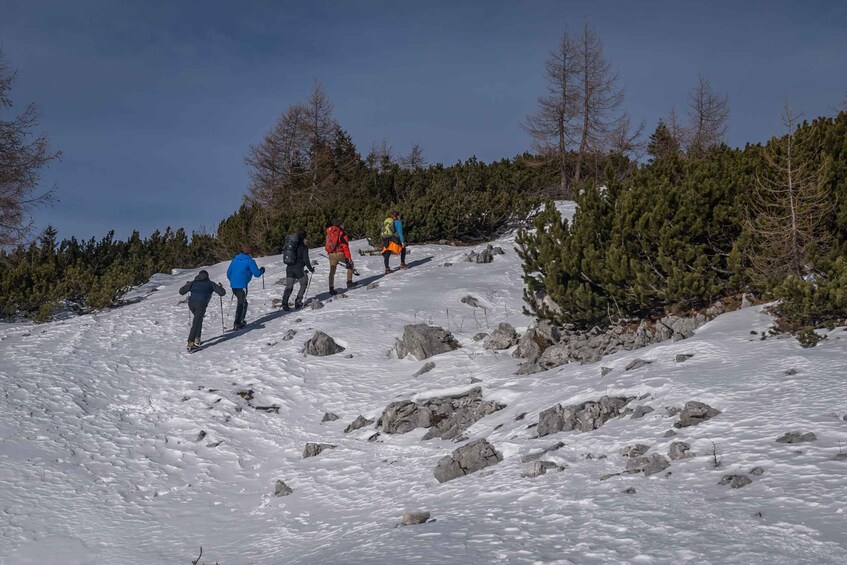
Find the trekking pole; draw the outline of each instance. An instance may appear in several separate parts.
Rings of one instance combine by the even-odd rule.
[[[222,334],[225,333],[225,329],[223,313],[222,298],[222,296],[219,296],[220,304],[221,317],[222,329]]]
[[[265,286],[264,271],[262,274],[262,286],[263,290],[265,290]]]
[[[309,277],[308,279],[306,288],[304,292],[304,300],[307,298],[308,290],[309,287],[312,279],[314,275],[314,273],[312,273]]]

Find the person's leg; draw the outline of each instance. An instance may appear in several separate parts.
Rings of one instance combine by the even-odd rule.
[[[282,300],[284,309],[289,309],[288,301],[293,291],[295,280],[293,277],[287,276],[285,284],[285,288]],[[291,273],[286,273],[288,275]]]
[[[299,287],[298,293],[295,302],[295,308],[301,308],[303,304],[303,300],[308,282],[308,275],[304,274],[302,278],[298,279]]]
[[[203,319],[206,311],[207,305],[199,302],[189,302],[189,307],[194,317],[188,341],[189,345],[195,342],[200,337],[202,330]]]
[[[404,245],[401,250],[401,256],[400,254],[401,261],[401,265],[400,263],[401,268],[407,268],[406,261],[406,249],[405,245]]]
[[[234,325],[241,325],[246,317],[247,304],[246,295],[246,289],[236,288],[238,289],[232,289],[232,291],[237,300],[237,304],[234,322]]]
[[[332,290],[334,289],[334,278],[339,260],[339,253],[328,253],[329,265],[330,268],[329,273],[329,289]],[[343,258],[343,252],[341,255]]]

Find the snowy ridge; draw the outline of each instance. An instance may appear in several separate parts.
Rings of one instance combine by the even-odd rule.
[[[250,286],[247,330],[221,335],[219,302],[210,303],[204,328],[204,350],[191,356],[184,352],[189,316],[176,291],[195,271],[155,277],[155,292],[139,289],[140,302],[119,309],[38,326],[0,325],[0,563],[189,563],[203,546],[204,563],[609,563],[842,563],[847,561],[847,462],[833,459],[847,441],[847,332],[837,328],[815,349],[803,349],[792,338],[759,338],[772,322],[758,307],[725,314],[702,327],[691,339],[614,355],[597,364],[571,365],[527,376],[513,375],[520,361],[503,352],[488,351],[471,336],[505,321],[524,331],[532,321],[521,313],[521,267],[511,235],[495,243],[507,251],[487,265],[462,261],[468,250],[434,245],[412,247],[409,270],[382,277],[382,257],[355,257],[364,282],[379,282],[377,289],[360,288],[318,310],[276,312],[271,303],[283,290],[274,283],[285,271],[280,256],[257,260],[267,268],[264,291],[256,280]],[[421,439],[426,429],[369,441],[374,425],[346,434],[342,430],[360,414],[375,421],[389,402],[463,392],[475,386],[507,408],[481,419],[464,435],[490,440],[504,461],[479,473],[441,484],[432,476],[437,461],[465,443]],[[656,410],[640,419],[616,418],[593,432],[534,437],[539,412],[558,403],[571,404],[616,394],[643,397],[631,406],[648,405]],[[462,348],[430,359],[437,367],[419,377],[411,376],[426,362],[389,354],[405,324],[423,321],[452,330]],[[618,449],[640,442],[665,455],[672,441],[687,441],[696,457],[672,462],[669,475],[623,475],[598,480],[627,466]],[[693,399],[721,410],[719,416],[665,438],[676,419],[664,410]],[[544,458],[568,468],[527,479],[521,457],[560,441],[567,444]],[[343,353],[321,358],[303,356],[303,344],[319,328],[347,348]],[[747,473],[757,465],[765,472],[741,490],[716,484],[727,473]],[[429,510],[436,521],[416,526],[393,528],[404,510]],[[320,266],[308,294],[326,293],[327,262],[315,251]],[[815,432],[818,441],[796,444],[775,442],[787,431]],[[307,441],[338,446],[306,460],[301,456]],[[274,497],[274,484],[279,478],[295,490],[290,496]],[[226,262],[207,268],[213,281],[225,281]],[[459,302],[469,293],[488,307],[485,313]],[[653,363],[628,372],[624,367],[636,357]],[[722,468],[711,468],[712,441],[722,460]],[[340,420],[321,423],[324,412],[336,412]],[[674,361],[682,353],[694,354],[687,362]],[[278,413],[254,409],[277,406]],[[613,369],[601,378],[600,366]]]

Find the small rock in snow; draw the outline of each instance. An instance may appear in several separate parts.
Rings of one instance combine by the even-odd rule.
[[[284,341],[288,341],[293,339],[297,332],[293,329],[289,329],[283,336],[282,338]]]
[[[650,448],[650,446],[642,444],[636,444],[634,445],[625,447],[619,450],[619,454],[623,456],[632,458],[639,457],[645,454]]]
[[[834,456],[834,460],[839,461],[847,461],[847,452],[840,452]]]
[[[663,435],[663,437],[667,438],[676,436],[678,434],[673,430],[667,430]]]
[[[475,308],[479,308],[481,306],[478,300],[474,297],[470,295],[467,295],[461,299],[461,302]]]
[[[281,480],[276,480],[274,495],[278,497],[290,495],[295,491],[287,485]]]
[[[374,423],[374,420],[368,420],[360,414],[352,423],[345,428],[344,433],[349,433]]]
[[[649,364],[653,362],[650,360],[645,360],[638,358],[636,358],[625,366],[625,371],[634,370]]]
[[[303,459],[308,458],[316,456],[326,449],[333,449],[337,447],[331,444],[319,443],[310,443],[312,442],[306,444],[303,454]]]
[[[680,362],[684,362],[694,356],[694,354],[677,354],[675,357],[675,362],[680,363]]]
[[[337,420],[340,418],[335,414],[330,412],[326,412],[323,417],[321,421],[322,422],[328,422]]]
[[[613,371],[613,369],[609,367],[601,367],[601,377],[604,377]]]
[[[348,359],[352,359],[353,357],[353,355],[349,353],[343,356],[345,357],[343,358]]]
[[[631,419],[639,419],[650,413],[654,411],[652,407],[644,405],[635,408],[631,416]]]
[[[784,375],[787,376],[792,376],[797,374],[798,372],[796,369],[792,368],[785,371],[784,370]]]
[[[522,475],[523,477],[534,478],[544,474],[550,469],[558,468],[558,465],[550,461],[543,461],[537,460],[529,463],[526,470]],[[564,468],[559,469],[563,470]]]
[[[630,487],[621,492],[623,493],[626,494],[636,494],[636,490],[634,487]]]
[[[696,425],[704,421],[721,414],[721,412],[704,403],[695,401],[688,401],[680,414],[679,421],[673,427],[680,428],[687,427]]]
[[[427,511],[413,511],[411,512],[407,511],[403,513],[401,520],[397,525],[397,527],[401,527],[411,525],[423,524],[430,520],[431,514]]]
[[[696,456],[695,454],[690,452],[690,445],[685,442],[681,442],[677,441],[671,443],[668,454],[671,460],[676,460],[688,458]]]
[[[375,289],[379,287],[379,283],[375,281],[367,285],[367,289],[370,290]]]
[[[727,474],[721,479],[718,484],[723,485],[729,484],[731,488],[735,489],[743,487],[752,483],[752,480],[747,477],[743,475],[731,474]]]
[[[414,377],[418,377],[434,369],[436,365],[434,362],[428,362],[422,366],[419,370],[412,375]]]
[[[315,310],[320,309],[324,307],[324,305],[322,301],[318,299],[314,299],[310,304],[310,309]]]
[[[816,435],[812,432],[799,432],[795,431],[793,432],[787,432],[776,440],[776,442],[789,444],[812,441],[816,441],[817,439]]]
[[[197,435],[195,441],[200,441],[204,439],[206,437],[207,433],[206,431],[201,429],[199,433]]]
[[[481,341],[490,335],[484,332],[480,332],[476,334],[475,334],[472,339],[476,342]]]
[[[755,467],[750,470],[750,474],[756,476],[761,476],[765,471],[762,467],[756,466],[758,467]]]
[[[670,461],[662,455],[655,453],[648,457],[638,457],[630,459],[627,465],[626,471],[630,473],[644,472],[645,476],[650,476],[660,472],[670,466]]]

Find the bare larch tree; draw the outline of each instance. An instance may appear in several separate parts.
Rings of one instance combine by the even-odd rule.
[[[811,147],[803,147],[805,141],[797,137],[796,124],[799,117],[787,104],[781,114],[788,133],[784,137],[772,139],[764,149],[762,166],[752,191],[747,223],[755,241],[750,259],[755,273],[764,280],[780,279],[788,276],[803,277],[814,270],[814,256],[825,252],[831,242],[832,235],[829,229],[835,201],[826,185],[827,161],[818,164]]]
[[[726,132],[729,115],[729,106],[728,97],[717,94],[713,89],[708,79],[701,72],[698,76],[698,84],[690,91],[687,112],[689,122],[687,140],[687,151],[688,155],[695,158],[700,157],[709,149],[722,143]]]
[[[60,152],[50,152],[47,137],[32,133],[37,124],[38,114],[35,104],[29,104],[20,114],[7,117],[6,114],[13,105],[10,92],[17,73],[6,63],[2,50],[0,50],[0,246],[12,245],[23,241],[31,232],[33,225],[32,213],[35,208],[53,201],[55,191],[51,188],[39,193],[40,177],[39,170],[60,157]]]

